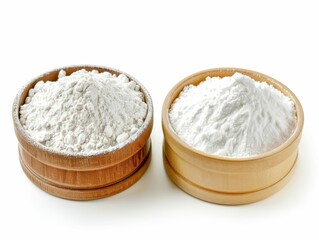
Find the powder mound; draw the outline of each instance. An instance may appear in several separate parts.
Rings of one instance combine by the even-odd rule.
[[[144,96],[139,87],[134,81],[130,81],[126,76],[122,74],[115,76],[108,72],[99,73],[97,70],[87,71],[83,69],[66,76],[65,70],[61,70],[57,81],[38,82],[29,92],[24,104],[20,109],[20,121],[22,125],[31,138],[40,143],[57,151],[68,154],[77,153],[91,154],[101,150],[112,150],[130,138],[142,125],[147,113],[147,105],[144,100]]]
[[[185,142],[196,149],[213,154],[230,157],[248,157],[260,154],[276,148],[288,139],[292,134],[296,126],[296,120],[295,107],[293,102],[279,91],[273,87],[264,82],[258,82],[245,75],[236,72],[233,76],[221,78],[218,77],[208,78],[197,86],[192,85],[186,86],[172,105],[169,114],[170,123],[177,135]]]

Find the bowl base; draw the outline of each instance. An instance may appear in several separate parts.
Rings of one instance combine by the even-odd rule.
[[[124,179],[111,185],[104,187],[89,189],[77,189],[65,188],[54,185],[50,183],[46,180],[42,178],[31,169],[28,165],[24,163],[23,159],[19,155],[21,166],[24,172],[29,179],[38,187],[44,191],[54,196],[70,200],[91,200],[103,198],[111,196],[116,194],[125,190],[131,186],[135,183],[143,176],[147,169],[150,163],[151,159],[151,145],[149,151],[149,152],[142,163],[139,168],[134,171],[131,175]]]
[[[296,159],[291,169],[282,179],[270,186],[260,190],[251,192],[239,193],[230,193],[214,191],[213,190],[204,188],[190,181],[177,172],[171,165],[167,159],[164,150],[163,153],[163,160],[165,169],[168,176],[175,184],[178,187],[190,195],[197,198],[208,202],[225,205],[239,205],[251,203],[259,201],[264,199],[274,194],[283,188],[288,182],[291,178],[296,166]]]

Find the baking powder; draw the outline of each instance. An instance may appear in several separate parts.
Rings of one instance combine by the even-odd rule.
[[[169,115],[170,123],[174,130],[181,139],[194,148],[205,152],[223,156],[234,157],[248,157],[269,151],[277,147],[287,140],[292,134],[296,126],[296,116],[294,103],[279,91],[273,87],[264,82],[259,82],[255,81],[249,77],[236,72],[233,76],[221,78],[218,77],[208,78],[197,86],[191,85],[185,87],[173,104],[170,110]]]
[[[83,69],[66,76],[65,71],[61,70],[57,81],[38,82],[29,92],[24,104],[20,109],[20,121],[22,125],[31,138],[44,145],[57,151],[68,154],[77,153],[91,154],[101,150],[111,150],[118,145],[124,143],[137,132],[142,125],[146,116],[147,110],[147,104],[145,103],[144,96],[136,82],[130,80],[124,75],[115,76],[108,72],[99,73],[98,71],[87,71]]]

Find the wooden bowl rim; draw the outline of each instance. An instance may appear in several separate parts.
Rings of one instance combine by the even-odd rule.
[[[279,153],[285,149],[298,139],[299,135],[301,134],[304,122],[304,115],[302,106],[298,99],[292,91],[286,86],[282,83],[267,75],[251,70],[239,68],[225,67],[221,68],[215,68],[203,70],[188,76],[176,84],[170,91],[167,95],[164,101],[162,108],[162,123],[164,138],[166,134],[177,144],[182,148],[201,157],[207,158],[212,160],[229,161],[237,162],[259,160],[264,159]],[[256,81],[253,76],[260,78],[264,81],[269,84],[270,83],[275,88],[291,99],[295,104],[297,120],[296,127],[292,135],[283,143],[277,147],[269,151],[254,156],[237,158],[235,157],[228,157],[212,154],[207,153],[196,149],[192,147],[179,138],[180,137],[176,134],[171,125],[168,116],[168,112],[174,100],[172,96],[178,92],[177,97],[181,91],[184,87],[188,85],[193,84],[197,77],[202,76],[209,76],[208,73],[219,74],[213,76],[230,76],[237,72],[253,77],[252,78]],[[204,79],[193,85],[197,85],[198,83],[203,81],[206,77],[202,78]]]
[[[17,94],[14,100],[12,110],[12,116],[14,124],[16,128],[27,143],[43,151],[51,154],[60,156],[68,158],[89,158],[96,157],[109,154],[113,154],[117,151],[122,149],[134,143],[147,129],[152,122],[153,116],[153,105],[151,97],[144,85],[135,78],[129,74],[120,70],[114,68],[102,66],[94,65],[71,65],[53,69],[42,74],[34,78],[22,87]],[[26,132],[22,126],[20,121],[19,114],[20,105],[19,103],[23,93],[37,82],[42,80],[44,77],[53,73],[58,73],[61,69],[66,70],[70,70],[74,72],[81,69],[88,69],[92,70],[95,69],[101,72],[107,71],[113,73],[117,75],[122,74],[126,75],[130,80],[135,81],[139,85],[141,90],[144,95],[145,101],[147,105],[147,113],[144,121],[142,126],[128,139],[116,147],[111,150],[106,149],[87,154],[83,153],[71,153],[67,154],[45,146],[37,142],[30,136]]]

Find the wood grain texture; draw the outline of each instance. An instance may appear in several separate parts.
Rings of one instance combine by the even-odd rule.
[[[129,176],[122,180],[111,185],[103,187],[92,189],[73,189],[63,188],[52,184],[44,180],[34,173],[32,169],[27,166],[20,157],[20,163],[22,168],[26,175],[30,180],[33,183],[38,187],[44,191],[54,196],[70,200],[82,201],[99,199],[111,196],[121,192],[125,190],[137,182],[143,175],[146,171],[150,163],[151,159],[151,150],[148,156],[146,156],[145,160],[139,168]]]
[[[25,132],[19,120],[19,108],[24,102],[29,90],[40,80],[47,81],[55,81],[58,75],[59,69],[57,69],[41,76],[32,81],[24,87],[16,97],[13,107],[13,117],[15,133],[19,142],[19,152],[21,165],[28,176],[38,187],[54,195],[64,198],[79,200],[85,200],[99,198],[103,196],[108,196],[125,189],[139,179],[144,170],[140,170],[138,174],[137,169],[145,169],[147,159],[150,155],[151,147],[150,135],[153,127],[153,108],[150,96],[146,89],[134,78],[126,74],[130,80],[135,81],[141,86],[141,90],[144,94],[148,109],[146,119],[137,136],[133,141],[114,151],[110,152],[105,151],[97,154],[89,155],[83,155],[79,154],[71,155],[67,155],[48,149],[32,140]],[[123,73],[114,69],[90,66],[77,66],[73,67],[63,68],[68,75],[75,71],[82,69],[90,70],[94,69],[100,72],[107,71],[117,75]],[[132,173],[136,173],[134,178]]]
[[[185,178],[176,171],[169,163],[166,158],[164,152],[164,166],[167,174],[172,181],[180,188],[185,192],[192,196],[205,201],[219,204],[228,205],[240,205],[252,203],[262,200],[274,194],[280,190],[288,183],[291,178],[296,167],[296,161],[290,170],[283,178],[271,185],[263,189],[257,191],[240,193],[230,193],[214,191],[210,189],[205,188],[192,182]]]
[[[45,181],[63,188],[82,189],[87,189],[103,187],[113,184],[124,179],[130,175],[143,164],[150,151],[150,140],[148,140],[146,144],[135,154],[128,158],[116,164],[106,165],[103,167],[95,169],[65,169],[57,167],[53,167],[42,162],[37,158],[31,155],[19,144],[19,151],[20,157],[24,164]]]
[[[262,199],[279,189],[283,185],[278,182],[285,182],[290,178],[285,178],[294,166],[298,153],[298,147],[301,137],[304,119],[302,107],[295,95],[285,86],[279,82],[263,74],[248,70],[229,68],[222,68],[220,69],[211,69],[194,74],[186,78],[173,87],[165,99],[162,110],[162,124],[164,136],[163,149],[163,156],[164,162],[167,161],[166,168],[168,174],[175,183],[185,191],[195,196],[204,200],[221,204],[240,204],[252,202]],[[168,111],[172,103],[186,85],[192,84],[196,85],[207,78],[207,76],[213,77],[217,76],[221,77],[233,75],[236,72],[240,72],[251,77],[257,81],[264,81],[273,86],[291,99],[295,104],[296,108],[297,126],[295,132],[287,141],[277,148],[257,156],[245,158],[230,158],[204,153],[193,148],[184,143],[175,133],[170,125],[168,117]],[[272,190],[262,191],[276,185]],[[230,201],[231,196],[238,196]],[[204,195],[202,189],[206,189]],[[245,193],[242,198],[238,197]],[[196,187],[199,191],[195,191]],[[224,201],[222,196],[225,196]]]

